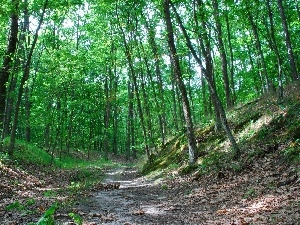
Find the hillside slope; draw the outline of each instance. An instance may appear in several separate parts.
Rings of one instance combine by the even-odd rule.
[[[197,164],[191,168],[188,164],[187,143],[185,135],[173,138],[156,154],[152,155],[150,160],[143,166],[142,173],[147,174],[155,172],[159,173],[175,169],[183,174],[188,173],[193,171],[195,176],[199,176],[208,172],[213,172],[230,171],[239,172],[255,163],[259,158],[261,159],[266,156],[273,157],[275,154],[279,164],[293,163],[299,163],[300,157],[300,89],[297,85],[292,85],[285,89],[284,98],[279,103],[276,96],[267,96],[238,107],[228,112],[228,118],[230,126],[233,131],[235,136],[242,151],[242,155],[239,161],[233,160],[230,153],[231,149],[230,144],[225,134],[216,132],[213,124],[200,128],[196,132],[198,151],[205,152],[205,156],[198,159]]]

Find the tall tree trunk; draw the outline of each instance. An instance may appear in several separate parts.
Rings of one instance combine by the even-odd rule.
[[[278,77],[278,98],[279,100],[282,99],[283,95],[283,89],[282,74],[282,70],[283,64],[278,48],[275,36],[275,29],[273,15],[272,11],[271,6],[270,0],[266,0],[266,6],[267,8],[270,25],[269,24],[270,30],[270,46],[272,50],[273,50],[275,54],[277,59]],[[266,29],[268,29],[268,26],[266,26]]]
[[[155,31],[152,26],[148,24],[147,20],[145,20],[145,23],[148,34],[148,41],[151,47],[152,53],[154,58],[155,72],[158,83],[158,97],[160,101],[160,111],[158,116],[159,116],[160,129],[161,133],[162,145],[166,144],[165,143],[166,131],[166,111],[164,103],[164,94],[162,78],[160,66],[160,57],[158,53],[158,47],[155,40]],[[158,103],[157,106],[158,108]]]
[[[176,96],[175,83],[172,78],[171,80],[171,84],[172,96],[173,110],[172,108],[173,115],[173,119],[174,123],[173,125],[176,131],[176,133],[179,129],[179,121],[180,119],[178,115]],[[173,73],[173,70],[172,71]]]
[[[121,32],[125,49],[125,53],[127,60],[129,68],[129,74],[130,74],[129,78],[130,80],[133,84],[134,92],[136,96],[138,111],[138,112],[140,119],[142,129],[144,140],[145,147],[148,158],[150,158],[150,152],[148,142],[148,134],[146,130],[144,115],[144,113],[143,111],[140,97],[139,88],[137,81],[136,73],[134,69],[133,60],[131,56],[130,47],[127,42],[125,34],[119,19],[118,17],[119,28]],[[117,14],[118,16],[118,11]]]
[[[183,34],[185,38],[187,47],[189,48],[193,56],[200,67],[207,80],[209,87],[210,88],[213,101],[215,101],[215,109],[216,111],[219,115],[222,123],[222,125],[233,148],[234,152],[234,158],[236,158],[240,157],[241,152],[238,146],[230,128],[228,124],[225,111],[218,96],[216,88],[213,79],[213,77],[210,77],[205,67],[203,66],[202,61],[198,55],[197,54],[193,46],[190,38],[188,35],[179,15],[174,6],[174,11],[178,22]]]
[[[228,45],[230,57],[230,81],[232,97],[232,102],[234,106],[236,99],[235,83],[234,80],[234,58],[232,45],[231,38],[231,33],[228,15],[229,13],[228,9],[226,9],[226,13],[225,17],[227,33]]]
[[[201,24],[203,29],[203,33],[201,36],[200,32],[199,25],[196,13],[196,3],[194,0],[194,18],[196,26],[196,29],[198,33],[198,40],[200,47],[202,53],[204,57],[206,67],[205,71],[205,75],[206,81],[208,77],[211,79],[212,83],[208,83],[210,96],[210,103],[212,103],[215,110],[214,109],[215,117],[215,126],[217,131],[220,131],[222,128],[222,124],[221,120],[220,115],[217,110],[218,106],[217,107],[217,103],[214,98],[212,98],[213,94],[212,92],[212,88],[213,86],[216,90],[213,69],[213,65],[211,53],[211,47],[209,37],[207,30],[208,30],[206,22],[203,13],[199,14],[201,15]],[[177,12],[175,10],[175,14],[178,21],[183,26],[181,19]],[[203,4],[201,0],[197,0],[198,5],[201,12],[205,12],[200,8]],[[205,66],[201,65],[200,65],[201,70]],[[185,30],[184,26],[181,29]],[[195,58],[194,54],[192,53],[193,57]]]
[[[104,147],[104,155],[105,159],[108,159],[109,141],[109,126],[111,114],[111,105],[110,101],[111,101],[109,93],[111,92],[109,82],[110,79],[108,79],[112,76],[112,72],[110,68],[108,68],[108,71],[109,77],[107,76],[106,75],[104,85],[105,99],[105,103],[104,108],[105,106],[104,115],[104,139],[103,143]]]
[[[277,0],[278,4],[278,6],[281,18],[282,25],[285,36],[285,41],[288,53],[289,61],[291,69],[291,77],[293,81],[295,81],[299,78],[298,75],[295,60],[293,50],[291,43],[290,36],[288,28],[287,20],[285,14],[285,12],[283,6],[282,0]]]
[[[151,71],[148,60],[146,57],[146,54],[143,46],[141,42],[140,44],[144,55],[144,61],[146,68],[146,70],[147,74],[146,74],[148,81],[149,79],[150,86],[152,90],[156,109],[161,110],[160,107],[161,106],[158,101],[158,97],[156,93],[157,90],[155,86],[151,72]],[[164,144],[165,137],[164,136],[164,124],[161,112],[158,113],[158,118],[160,130],[160,136],[162,140],[162,144]],[[148,130],[151,130],[151,138],[150,136],[152,142],[154,141],[154,137],[152,129],[150,110],[150,107],[148,101],[147,104],[147,112],[148,110],[147,116],[149,121],[148,122]],[[148,99],[145,89],[145,85],[144,83],[146,82],[144,76],[142,76],[143,78],[142,88],[143,94],[143,98],[145,99],[147,98]],[[157,145],[153,143],[156,151],[157,149]]]
[[[113,153],[116,155],[118,152],[118,110],[119,110],[117,98],[118,85],[118,81],[117,66],[116,61],[114,58],[112,67],[114,68],[113,71],[114,76],[113,85],[113,97],[114,101],[113,108]],[[115,48],[113,44],[111,50],[112,55],[114,55],[115,51]]]
[[[18,22],[19,18],[18,14],[19,8],[19,1],[17,0],[11,0],[11,4],[13,5],[13,11],[10,18],[11,21],[10,26],[10,31],[9,35],[8,44],[5,55],[4,56],[2,67],[0,73],[0,126],[2,129],[5,112],[5,108],[7,95],[7,83],[13,67],[12,65],[14,56],[15,53],[17,48],[18,34],[19,27],[18,26]]]
[[[220,20],[219,9],[218,2],[217,0],[213,0],[214,16],[215,21],[216,25],[217,38],[220,54],[222,66],[222,72],[224,85],[225,89],[226,103],[227,107],[230,108],[233,106],[233,103],[231,95],[230,88],[228,73],[227,66],[227,60],[224,43],[223,44],[223,39],[222,26]]]
[[[21,103],[24,87],[26,81],[28,80],[30,72],[31,61],[38,37],[38,33],[42,25],[46,10],[48,2],[48,0],[46,0],[44,4],[43,9],[39,23],[35,33],[33,42],[29,51],[24,71],[20,84],[18,91],[17,102],[16,101],[15,112],[12,127],[10,139],[10,144],[8,149],[8,153],[9,155],[13,155],[14,148],[15,144],[16,133],[18,120],[19,118],[19,111]]]
[[[25,89],[25,94],[24,92],[25,100],[25,112],[26,122],[25,127],[26,125],[25,130],[25,140],[28,142],[30,142],[31,138],[31,134],[30,117],[31,103],[29,97],[29,93],[30,91],[28,86],[26,86]]]
[[[264,92],[269,92],[270,90],[270,82],[268,77],[266,65],[265,60],[262,49],[261,43],[258,32],[257,26],[254,21],[253,16],[251,13],[251,11],[248,6],[247,12],[248,10],[247,15],[252,29],[255,41],[255,45],[259,55],[259,63],[260,65],[261,63],[263,76],[262,77],[264,81],[262,84],[263,84],[263,88]]]
[[[190,107],[186,89],[185,85],[182,78],[182,74],[181,70],[178,56],[177,51],[175,45],[174,35],[170,12],[170,0],[164,0],[163,6],[164,10],[164,15],[165,23],[166,23],[168,43],[170,50],[172,62],[174,69],[174,73],[176,80],[176,82],[180,91],[182,104],[183,104],[183,111],[185,119],[187,135],[189,148],[189,161],[190,165],[195,163],[195,152],[197,151],[196,146],[196,141],[194,131],[193,123],[191,115]]]
[[[128,108],[127,127],[127,131],[126,150],[126,159],[129,160],[134,143],[134,128],[133,130],[134,124],[134,120],[133,116],[134,111],[133,106],[133,89],[130,81],[128,80]]]

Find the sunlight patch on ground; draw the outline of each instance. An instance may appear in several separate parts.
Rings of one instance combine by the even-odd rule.
[[[158,206],[150,205],[146,205],[148,206],[141,206],[141,207],[145,214],[156,215],[161,215],[166,214],[166,212],[160,208],[156,207]]]
[[[262,127],[263,125],[267,125],[268,124],[272,121],[273,117],[269,115],[264,115],[255,122],[250,122],[250,124],[242,131],[241,131],[237,137],[240,140],[242,140],[246,138],[250,138],[256,134]]]
[[[154,186],[160,183],[161,182],[153,182],[150,180],[146,180],[146,179],[142,177],[143,178],[133,179],[135,180],[123,181],[118,181],[121,185],[120,184],[120,188],[124,188],[125,190],[125,188],[140,187]]]
[[[263,196],[255,200],[249,202],[249,201],[245,199],[241,201],[244,201],[244,207],[235,207],[227,209],[220,209],[216,211],[216,214],[220,215],[225,214],[233,214],[240,215],[241,213],[245,215],[245,216],[249,216],[251,217],[264,211],[265,212],[271,212],[277,209],[286,205],[286,200],[287,196],[279,196],[270,195],[266,196]]]

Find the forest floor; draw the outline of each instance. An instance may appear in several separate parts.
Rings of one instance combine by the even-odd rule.
[[[267,157],[262,159],[246,171],[232,176],[223,174],[222,178],[214,177],[204,177],[199,179],[189,176],[177,178],[146,178],[138,175],[136,169],[124,167],[108,171],[108,175],[104,183],[110,184],[111,188],[94,192],[85,204],[79,205],[76,211],[84,217],[85,224],[105,224],[116,225],[145,224],[226,224],[234,225],[261,224],[300,224],[300,179],[293,166],[289,167],[281,165],[274,167],[278,162],[275,157]],[[120,188],[113,188],[116,182],[120,183]]]
[[[241,225],[254,224],[280,224],[295,225],[300,224],[300,184],[299,167],[282,164],[275,154],[258,159],[253,165],[239,173],[233,174],[218,174],[196,178],[191,175],[177,177],[176,173],[161,177],[144,177],[139,174],[136,169],[131,167],[121,166],[103,171],[105,178],[90,190],[78,191],[75,197],[77,202],[68,206],[68,199],[74,194],[72,191],[55,194],[57,189],[64,186],[64,183],[70,175],[61,173],[48,178],[42,182],[29,174],[7,168],[5,175],[1,174],[0,224],[8,225],[25,224],[32,222],[37,222],[40,215],[54,202],[58,200],[66,204],[54,213],[55,224],[80,224],[79,220],[74,219],[74,215],[79,215],[83,224],[87,225],[106,224],[112,225],[149,224],[221,224]],[[18,179],[18,185],[11,189],[4,183]],[[18,193],[11,198],[11,192]],[[69,215],[73,213],[73,220]],[[48,190],[47,196],[44,191]]]

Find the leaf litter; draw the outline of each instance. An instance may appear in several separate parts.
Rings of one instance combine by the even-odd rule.
[[[82,224],[88,225],[99,224],[183,224],[234,224],[238,225],[259,224],[300,224],[299,166],[282,164],[276,154],[270,154],[258,159],[241,172],[225,171],[221,179],[217,173],[199,177],[191,175],[160,179],[156,178],[143,177],[133,168],[122,167],[105,171],[107,178],[102,182],[97,183],[89,190],[81,190],[77,193],[65,192],[60,190],[70,184],[74,171],[44,170],[40,168],[27,167],[27,172],[11,164],[1,165],[0,176],[1,185],[0,204],[0,222],[5,225],[24,224],[37,221],[41,214],[57,201],[61,202],[59,210],[55,213],[54,218],[57,224],[75,224],[68,214],[72,212],[78,214],[83,220]],[[68,205],[68,200],[73,203]]]

